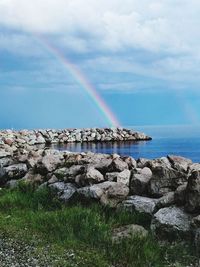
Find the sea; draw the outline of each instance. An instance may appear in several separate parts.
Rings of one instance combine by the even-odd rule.
[[[200,162],[200,126],[183,125],[179,126],[172,126],[130,126],[125,128],[135,129],[134,130],[143,132],[148,135],[152,137],[152,141],[137,141],[139,142],[131,141],[118,142],[80,143],[73,143],[57,145],[53,147],[59,150],[67,150],[75,152],[83,152],[90,151],[98,153],[116,153],[123,156],[131,156],[136,159],[141,158],[146,158],[151,159],[163,157],[169,155],[177,155],[189,158],[194,162]]]

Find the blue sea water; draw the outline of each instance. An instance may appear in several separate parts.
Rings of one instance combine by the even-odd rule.
[[[144,132],[154,138],[150,141],[144,141],[134,142],[130,141],[122,142],[115,142],[93,143],[72,143],[55,147],[60,150],[67,150],[79,152],[82,151],[89,151],[103,153],[116,153],[125,156],[131,156],[137,159],[141,157],[152,159],[164,156],[171,154],[183,156],[191,159],[195,162],[200,162],[200,126],[139,126],[135,127],[128,127],[136,130]]]

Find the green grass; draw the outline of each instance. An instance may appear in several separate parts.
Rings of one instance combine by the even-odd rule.
[[[110,266],[121,267],[148,267],[152,266],[159,267],[170,266],[169,263],[177,262],[175,266],[186,266],[192,262],[194,257],[189,249],[179,243],[172,246],[166,245],[161,245],[149,235],[146,239],[136,238],[131,238],[119,244],[112,244],[111,239],[112,230],[116,227],[133,223],[137,223],[148,228],[150,222],[143,215],[135,214],[130,214],[126,212],[117,212],[113,210],[104,208],[98,204],[84,205],[79,203],[75,203],[64,207],[48,189],[43,189],[36,191],[30,186],[25,186],[21,184],[18,189],[12,190],[0,190],[0,234],[3,233],[9,236],[13,236],[26,242],[34,242],[37,247],[38,253],[42,253],[44,247],[49,246],[50,254],[59,256],[59,259],[54,266],[70,267],[76,266],[81,267],[106,267]],[[73,251],[72,256],[68,256],[70,251]]]

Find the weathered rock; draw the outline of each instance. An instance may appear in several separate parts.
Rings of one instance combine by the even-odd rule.
[[[64,182],[55,182],[57,183],[50,184],[49,187],[51,189],[57,193],[59,193],[57,194],[63,193],[64,190],[66,185]]]
[[[17,187],[19,182],[19,180],[11,180],[6,183],[6,188],[13,189]]]
[[[193,171],[189,177],[188,180],[187,186],[185,192],[185,197],[186,203],[185,207],[188,212],[200,212],[200,171]]]
[[[2,167],[6,167],[10,165],[14,164],[14,160],[10,157],[3,157],[5,158],[0,158],[0,169]]]
[[[174,207],[170,207],[161,209],[156,213],[154,215],[151,225],[151,229],[155,235],[159,237],[160,238],[165,238],[169,239],[182,238],[182,237],[187,238],[191,238],[192,233],[191,230],[190,223],[191,225],[191,217],[186,213],[182,210],[184,209],[173,206]]]
[[[110,181],[118,182],[117,181],[117,177],[119,173],[120,172],[112,172],[110,173],[106,173],[105,176],[105,180]]]
[[[118,172],[117,178],[117,182],[120,182],[126,184],[128,187],[129,185],[131,173],[130,170],[126,169],[124,170],[119,173]]]
[[[12,153],[7,151],[3,149],[0,149],[0,159],[6,157],[11,157],[12,155]]]
[[[158,160],[156,160],[151,162],[152,177],[150,181],[148,190],[150,194],[157,197],[162,196],[167,193],[173,191],[175,191],[177,187],[187,181],[187,174],[179,171],[172,168],[167,158],[162,158]]]
[[[120,209],[124,209],[131,212],[138,211],[136,212],[144,213],[148,215],[152,215],[155,211],[157,202],[158,200],[156,199],[139,196],[135,195],[136,196],[131,196],[129,197],[121,203],[119,207]]]
[[[132,173],[130,183],[130,192],[133,194],[142,195],[146,195],[148,192],[148,185],[152,176],[152,173],[150,169],[146,167],[142,168],[144,169],[136,169],[132,171]]]
[[[66,203],[70,201],[74,196],[77,190],[77,189],[73,184],[69,183],[59,182],[55,182],[57,183],[49,184],[48,186],[58,197],[62,202]]]
[[[124,160],[128,165],[129,169],[132,169],[137,167],[137,163],[135,159],[131,157],[125,157]]]
[[[157,210],[165,207],[168,207],[175,204],[175,194],[174,192],[170,192],[168,193],[162,197],[157,200],[156,207]]]
[[[28,170],[26,164],[21,163],[19,164],[10,165],[10,166],[4,168],[5,172],[4,177],[8,180],[15,179],[19,179],[23,177],[27,172]]]
[[[45,153],[41,160],[38,161],[36,165],[36,170],[42,174],[46,174],[53,171],[57,168],[62,165],[64,159],[63,154],[56,150],[52,150],[48,149],[49,150],[45,150]]]
[[[29,172],[21,179],[22,181],[34,184],[40,184],[44,183],[46,179],[45,178],[45,177],[40,174],[36,173],[33,172],[33,170],[29,170]]]
[[[185,182],[185,183],[181,185],[176,189],[174,197],[175,199],[175,203],[179,206],[183,206],[185,205],[186,197],[185,199],[185,194],[187,186],[187,182]]]
[[[169,155],[167,156],[169,160],[172,165],[173,168],[181,172],[187,172],[189,165],[193,164],[191,163],[193,162],[189,159],[179,156],[171,155]]]
[[[58,179],[55,175],[52,175],[50,179],[48,180],[48,184],[52,184],[60,181]]]
[[[142,239],[143,238],[147,237],[148,233],[148,231],[143,227],[139,225],[133,224],[129,225],[122,226],[118,228],[114,229],[112,236],[112,242],[115,243],[120,243],[124,239],[128,239],[133,237],[137,237]]]
[[[111,182],[107,181],[102,183],[89,186],[78,189],[77,191],[81,197],[88,199],[95,199],[101,202],[102,204],[110,206],[115,206],[128,195],[129,191],[128,187],[124,184],[123,183]]]
[[[126,169],[128,169],[128,164],[125,162],[120,158],[117,158],[113,159],[113,160],[108,168],[108,171],[111,172],[120,172]]]
[[[81,165],[74,165],[68,168],[66,167],[59,168],[54,171],[55,176],[60,180],[70,181],[74,181],[75,180],[75,176],[81,174],[83,174],[85,170],[85,166]]]
[[[69,202],[74,196],[77,190],[77,189],[73,184],[69,183],[68,182],[65,186],[65,188],[63,192],[59,197],[59,199],[65,203]]]
[[[87,170],[87,171],[84,177],[85,184],[91,184],[89,185],[97,183],[104,181],[104,177],[99,171],[92,167],[89,167]]]
[[[137,167],[139,168],[143,168],[147,166],[149,161],[149,159],[143,158],[139,158],[137,161]]]

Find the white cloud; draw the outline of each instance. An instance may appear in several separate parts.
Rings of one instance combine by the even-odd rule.
[[[47,34],[63,51],[81,54],[91,54],[91,59],[80,59],[79,64],[81,68],[91,71],[110,71],[115,73],[126,72],[172,81],[192,82],[192,80],[199,81],[200,35],[199,27],[200,23],[200,2],[197,0],[162,0],[164,1],[153,0],[83,0],[0,0],[0,26],[17,30],[18,34],[0,34],[0,49],[5,49],[12,52],[24,55],[43,56],[50,56],[33,39],[38,34]],[[134,55],[140,50],[150,54],[151,60],[145,57],[145,53],[142,60]],[[109,88],[102,84],[102,89],[109,89]],[[129,90],[131,85],[123,85]],[[32,40],[28,34],[32,35]],[[180,88],[185,87],[180,85]]]
[[[108,0],[95,1],[93,0],[33,0],[0,0],[0,24],[31,32],[48,33],[57,33],[62,34],[72,42],[72,35],[81,31],[94,37],[99,45],[106,49],[116,50],[128,47],[134,47],[148,49],[155,51],[159,50],[170,51],[184,51],[193,50],[190,48],[199,46],[200,35],[198,27],[200,20],[199,14],[200,8],[200,2],[196,0],[192,0],[188,1],[184,0],[163,0],[162,2],[157,0]]]

